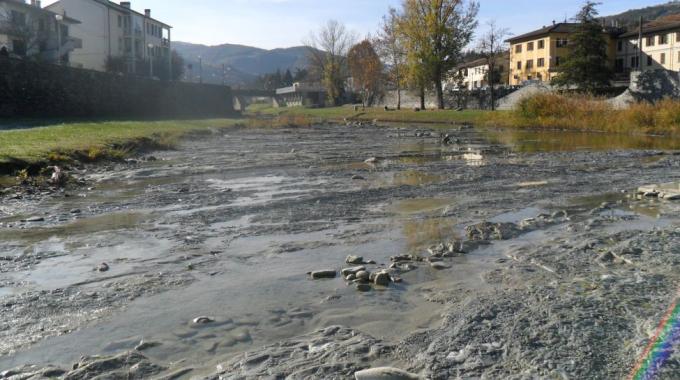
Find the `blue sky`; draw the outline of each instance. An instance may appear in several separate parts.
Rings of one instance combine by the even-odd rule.
[[[375,31],[389,6],[398,6],[402,0],[190,0],[131,0],[133,9],[140,11],[151,7],[154,17],[173,26],[173,40],[213,45],[224,43],[233,43],[268,48],[296,46],[314,29],[329,19],[338,19],[362,36]],[[560,21],[575,14],[584,1],[578,0],[481,0],[480,25],[494,18],[498,25],[509,28],[513,34],[521,34],[550,23],[554,20]],[[600,12],[604,15],[618,13],[625,10],[663,3],[663,0],[601,0]],[[54,2],[49,0],[43,4]]]

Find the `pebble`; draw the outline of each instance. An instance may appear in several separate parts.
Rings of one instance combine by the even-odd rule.
[[[354,175],[352,178],[352,180],[367,180],[362,176],[358,175]]]
[[[370,277],[370,273],[366,271],[360,271],[356,273],[356,276],[357,280],[366,282],[369,281]]]
[[[351,264],[363,264],[364,262],[364,260],[362,256],[350,255],[346,257],[346,263]]]
[[[315,271],[310,273],[310,274],[313,280],[314,279],[335,278],[337,276],[337,272],[334,270],[318,270],[320,271]]]
[[[194,324],[206,324],[214,322],[214,319],[211,318],[206,316],[201,316],[193,319],[192,322]]]
[[[379,368],[373,368],[360,371],[355,373],[355,379],[358,380],[418,380],[422,378],[417,375],[396,368],[388,367],[381,367]]]
[[[441,262],[433,262],[430,264],[432,268],[438,270],[449,269],[450,267],[450,266]]]
[[[390,276],[387,272],[380,272],[378,273],[377,273],[374,279],[374,284],[377,285],[384,286],[388,286],[390,282],[391,281]]]
[[[105,272],[109,271],[110,268],[108,264],[104,263],[99,264],[96,269],[99,272]]]

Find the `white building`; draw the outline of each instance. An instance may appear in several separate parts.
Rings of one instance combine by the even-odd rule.
[[[111,70],[117,70],[115,62],[119,62],[124,67],[118,68],[129,73],[140,73],[147,69],[149,59],[153,60],[155,66],[162,62],[170,68],[171,62],[171,26],[151,18],[151,10],[146,9],[144,13],[140,13],[133,10],[130,2],[123,2],[119,4],[106,0],[60,0],[47,7],[50,11],[70,16],[81,21],[80,25],[72,30],[72,34],[83,41],[82,48],[75,51],[71,57],[72,63],[83,68],[101,71],[107,71],[107,61]]]
[[[619,36],[616,48],[617,53],[615,67],[617,73],[629,73],[630,71],[664,69],[676,72],[680,71],[680,15],[673,15],[645,24],[642,29],[642,52],[638,51],[639,28]]]
[[[447,87],[458,89],[474,90],[486,87],[489,84],[488,77],[489,66],[486,59],[478,59],[458,66],[454,70],[451,77],[447,83]],[[509,54],[503,54],[496,59],[495,68],[496,73],[495,84],[508,85]]]
[[[0,0],[0,49],[5,54],[19,58],[28,57],[55,63],[68,64],[70,59],[70,53],[75,49],[81,46],[81,40],[70,36],[70,30],[79,23],[76,19],[57,14],[41,8],[40,1],[32,0],[30,5],[23,0]]]

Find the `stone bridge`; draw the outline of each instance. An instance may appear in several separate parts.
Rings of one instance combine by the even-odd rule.
[[[234,110],[240,112],[244,112],[249,104],[251,104],[255,98],[271,98],[272,105],[276,105],[276,91],[272,90],[250,89],[232,89],[233,98],[234,104]]]

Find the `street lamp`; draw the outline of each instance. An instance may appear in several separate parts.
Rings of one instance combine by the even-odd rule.
[[[154,45],[151,43],[150,43],[147,45],[149,50],[148,49],[149,60],[150,78],[153,78],[153,51]]]
[[[61,14],[56,14],[55,17],[56,21],[57,37],[58,46],[57,47],[57,63],[61,65],[62,61],[61,49],[62,45],[61,38],[61,22],[62,22],[64,18]]]

